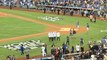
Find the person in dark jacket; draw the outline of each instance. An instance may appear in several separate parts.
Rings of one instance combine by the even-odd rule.
[[[71,53],[74,53],[74,46],[72,46],[71,51]]]
[[[26,48],[25,52],[26,56],[26,59],[29,59],[30,58],[29,53],[30,55],[30,48]]]
[[[84,42],[83,38],[80,38],[80,45],[83,45],[84,43]]]
[[[83,17],[84,15],[84,11],[82,9],[81,14]]]
[[[66,13],[66,9],[63,9],[63,15],[67,14]]]
[[[58,16],[60,13],[60,9],[57,10]]]
[[[67,37],[66,44],[70,45],[69,39],[68,35]]]
[[[55,56],[55,52],[56,52],[54,45],[51,49],[51,55]]]
[[[43,9],[44,13],[46,13],[46,8]]]
[[[95,23],[96,21],[96,14],[93,15],[94,21]]]
[[[64,55],[67,47],[67,45],[65,43],[62,44],[63,53]]]
[[[73,16],[74,12],[73,10],[70,10],[70,15]]]
[[[22,43],[20,47],[21,55],[25,54],[24,53],[24,47]]]
[[[12,9],[12,1],[10,1],[10,5],[9,8]]]
[[[82,45],[80,49],[81,49],[81,52],[84,52],[84,47]]]
[[[60,51],[57,47],[55,50],[55,60],[61,60],[59,59],[60,57]]]

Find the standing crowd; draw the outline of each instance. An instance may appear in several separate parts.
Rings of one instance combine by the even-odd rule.
[[[102,17],[106,18],[107,16],[107,8],[106,10],[107,6],[106,4],[107,0],[51,0],[53,1],[49,0],[51,1],[46,0],[42,1],[44,0],[37,1],[31,0],[0,0],[0,5],[5,5],[10,6],[10,8],[11,10],[13,6],[14,9],[14,6],[23,7],[21,8],[25,7],[29,8],[28,9],[32,7],[36,7],[37,9],[44,10],[44,13],[46,13],[46,11],[57,12],[59,16],[60,13],[63,13],[63,15],[70,14],[71,16],[75,14],[81,14],[82,16],[86,15],[88,17],[89,16],[91,11],[96,11],[96,15],[95,13],[94,16],[101,17]],[[73,7],[71,8],[64,8],[64,7],[68,6],[66,7]],[[56,7],[58,6],[63,6],[61,7]],[[78,9],[81,8],[83,9]]]

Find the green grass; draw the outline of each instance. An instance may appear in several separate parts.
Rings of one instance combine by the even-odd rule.
[[[78,17],[79,18],[75,17],[67,16],[59,15],[45,14],[44,13],[32,12],[23,11],[15,10],[8,10],[8,11],[5,9],[0,9],[1,12],[4,12],[14,14],[25,17],[31,18],[37,20],[46,22],[51,23],[62,25],[70,24],[71,25],[76,24],[77,20],[78,21],[84,20],[81,22],[79,22],[83,25],[84,24],[85,25],[86,22],[89,22],[89,19],[88,18],[84,18]],[[44,17],[45,16],[56,16],[63,19],[63,20],[53,22],[51,21],[47,21],[37,18],[40,17]],[[65,21],[66,21],[66,22],[65,23]],[[85,22],[85,23],[84,23],[84,22]]]
[[[14,37],[27,35],[34,34],[42,32],[46,31],[45,30],[46,26],[34,23],[33,23],[19,19],[11,17],[0,17],[0,39]],[[37,27],[40,26],[42,27]]]
[[[85,27],[87,22],[88,23],[90,24],[90,30],[87,32],[79,34],[73,35],[75,36],[70,37],[70,44],[69,48],[71,48],[72,45],[76,46],[74,45],[79,44],[80,38],[83,37],[85,42],[84,46],[86,50],[87,49],[88,49],[87,43],[89,42],[87,41],[94,41],[101,40],[103,36],[107,36],[107,32],[100,32],[100,30],[107,30],[107,21],[103,21],[99,20],[95,23],[90,23],[88,18],[77,17],[65,16],[58,15],[46,14],[34,12],[36,13],[33,12],[30,12],[22,11],[14,10],[0,9],[1,12],[4,12],[14,14],[25,17],[30,18],[36,20],[47,22],[51,24],[66,25],[75,25],[78,20],[80,22],[80,26],[84,26]],[[14,27],[14,28],[18,26],[19,27],[30,27],[33,28],[29,30],[29,32],[36,33],[42,32],[40,31],[44,28],[37,27],[41,25],[37,25],[33,23],[25,21],[23,22],[24,21],[19,19],[16,21],[20,23],[13,23],[16,22],[12,20],[9,24],[8,24],[8,23],[6,23],[8,28],[10,28]],[[48,45],[48,54],[50,54],[50,52],[51,46],[53,42],[49,42],[47,36],[46,34],[46,36],[42,36],[29,38],[21,40],[14,41],[1,43],[0,44],[1,45],[7,44],[14,43],[22,41],[30,40],[34,39],[32,40],[40,40]],[[26,56],[21,56],[19,51],[12,51],[2,48],[0,48],[0,51],[3,51],[1,52],[0,53],[0,58],[2,58],[2,60],[4,60],[6,56],[10,54],[14,54],[17,58],[20,57],[24,57]],[[63,18],[63,20],[54,22],[46,21],[39,19],[38,20],[38,16],[57,16],[61,18]],[[55,41],[54,40],[55,46],[59,47],[63,44],[62,43],[66,41],[66,36],[69,35],[69,34],[65,35],[61,35],[61,41]],[[31,54],[30,54],[31,56],[40,55],[41,53],[41,52],[40,48],[32,50],[31,49]],[[1,18],[4,19],[4,21],[2,23],[5,21],[10,22],[8,21],[6,20],[10,19],[8,20],[11,20],[10,16],[9,18],[8,17],[6,18]],[[9,27],[9,25],[11,23],[12,23],[11,26],[13,27]],[[5,32],[9,31],[7,30],[3,31]],[[18,33],[15,33],[15,35],[18,35]],[[22,31],[25,32],[26,28],[25,30]],[[11,18],[14,19],[15,21],[15,18]],[[2,29],[0,27],[0,30]],[[19,25],[14,25],[17,24]],[[22,25],[25,24],[24,26]],[[31,32],[34,31],[36,32]],[[0,26],[1,27],[2,27],[1,25]],[[20,31],[19,29],[18,31]],[[4,34],[3,32],[2,34]],[[14,33],[13,34],[14,36]],[[1,19],[0,20],[1,21]],[[1,24],[1,23],[1,22],[0,23]]]

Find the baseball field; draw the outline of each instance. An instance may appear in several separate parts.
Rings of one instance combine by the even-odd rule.
[[[32,12],[16,10],[2,9],[0,9],[0,60],[6,60],[6,56],[11,55],[16,55],[14,56],[18,59],[25,57],[25,55],[21,55],[19,50],[13,50],[3,47],[10,44],[11,44],[23,42],[32,40],[36,41],[40,40],[42,43],[46,43],[47,45],[48,54],[50,54],[50,52],[51,46],[54,42],[55,46],[60,47],[62,46],[62,43],[66,42],[66,36],[69,36],[69,29],[75,29],[77,32],[78,33],[70,37],[70,44],[69,48],[70,50],[72,45],[75,46],[75,45],[80,43],[80,38],[83,37],[85,42],[84,46],[86,51],[87,49],[88,51],[88,42],[91,41],[101,41],[102,37],[107,36],[107,21],[102,21],[104,20],[97,19],[97,22],[95,23],[90,22],[89,18],[88,17],[68,16],[62,15],[50,14],[46,14],[38,12]],[[61,40],[59,41],[49,42],[48,37],[48,32],[55,32],[53,31],[57,32],[58,30],[61,34]],[[38,48],[32,49],[31,49],[30,53],[30,57],[39,56],[41,55],[41,49],[39,46]],[[80,24],[80,28],[77,29],[76,27],[76,23],[78,20]],[[86,25],[88,22],[90,26],[90,27],[88,31],[87,32]]]

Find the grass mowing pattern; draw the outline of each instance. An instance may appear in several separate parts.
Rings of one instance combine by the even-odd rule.
[[[21,36],[33,34],[39,33],[44,31],[46,27],[46,26],[38,24],[33,23],[19,19],[10,17],[0,17],[0,39],[14,37]],[[38,27],[39,26],[41,27]]]

